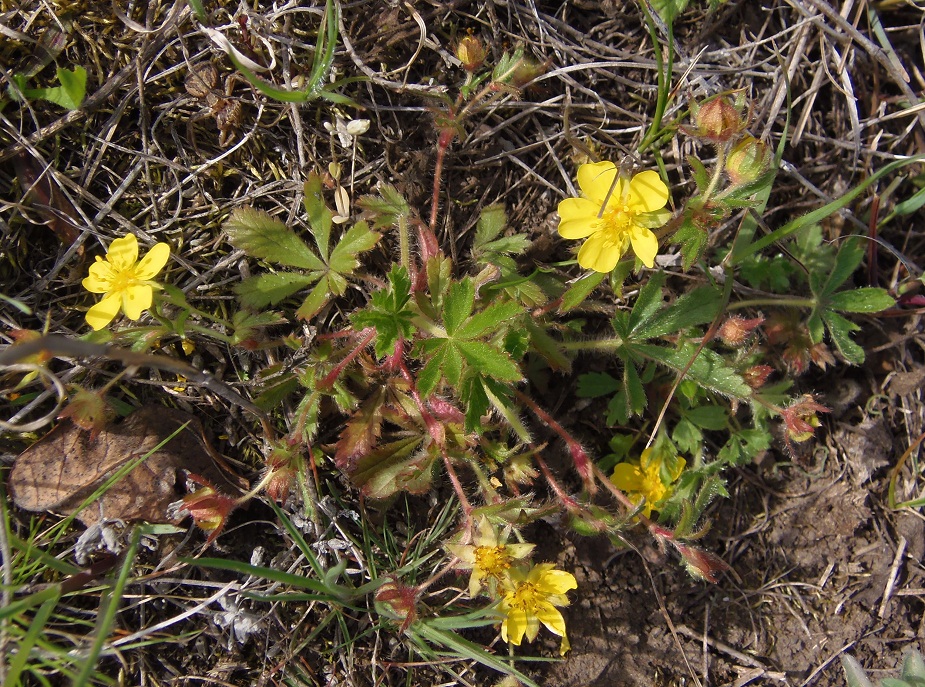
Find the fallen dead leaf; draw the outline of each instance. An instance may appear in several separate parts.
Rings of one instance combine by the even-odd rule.
[[[113,473],[128,462],[142,457],[188,422],[186,427],[105,492],[98,500],[77,514],[76,518],[89,527],[103,519],[140,520],[155,523],[175,523],[179,520],[167,518],[167,506],[186,494],[186,473],[199,474],[230,495],[240,488],[216,464],[217,454],[204,438],[202,426],[194,416],[181,411],[160,406],[145,406],[117,424],[110,424],[95,437],[70,422],[63,422],[18,457],[10,474],[9,485],[13,503],[27,511],[53,511],[71,515]]]

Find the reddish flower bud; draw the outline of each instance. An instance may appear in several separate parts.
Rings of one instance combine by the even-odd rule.
[[[58,417],[60,419],[68,418],[81,429],[90,432],[90,439],[93,440],[105,426],[111,414],[111,410],[107,402],[99,392],[80,388],[71,397],[68,406],[62,410]]]
[[[298,474],[303,466],[302,455],[296,447],[285,444],[277,444],[271,450],[266,459],[267,468],[270,473],[265,489],[267,495],[273,500],[281,503],[285,501],[288,496]]]
[[[487,56],[487,50],[485,46],[479,39],[472,36],[465,36],[459,43],[456,48],[456,56],[460,61],[464,69],[469,72],[474,72],[482,66]]]
[[[693,134],[716,143],[722,143],[727,142],[744,130],[745,124],[740,112],[726,97],[721,96],[712,99],[703,104],[694,103],[691,107],[695,123]]]
[[[758,389],[764,385],[770,375],[773,371],[772,367],[768,365],[755,365],[743,371],[742,376],[747,385],[753,389]]]
[[[754,182],[759,178],[769,169],[772,158],[772,152],[767,145],[751,136],[746,136],[732,148],[727,158],[726,165],[726,172],[733,186],[740,186]]]
[[[203,487],[186,496],[182,500],[171,504],[167,513],[170,518],[181,518],[187,515],[192,516],[196,525],[205,531],[211,533],[206,543],[211,543],[218,535],[226,524],[228,517],[237,505],[235,500],[219,492],[204,478],[197,475],[191,474],[187,476],[190,481]]]
[[[400,583],[396,578],[386,583],[378,589],[375,595],[375,600],[380,612],[394,620],[402,620],[401,631],[405,631],[417,617],[416,607],[417,597],[417,589]]]
[[[731,570],[729,565],[716,555],[695,547],[684,544],[673,542],[681,556],[686,568],[691,575],[699,579],[712,583],[717,583],[719,573]]]
[[[765,321],[764,317],[748,319],[737,316],[731,316],[720,327],[718,333],[719,338],[729,346],[736,347],[743,345],[749,337],[753,331]]]
[[[813,435],[815,430],[821,423],[816,414],[830,412],[831,409],[818,403],[809,395],[805,395],[789,407],[781,411],[781,416],[786,426],[788,438],[798,443],[810,439]]]

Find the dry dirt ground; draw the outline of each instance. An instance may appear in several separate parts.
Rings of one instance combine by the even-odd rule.
[[[218,301],[214,285],[239,276],[215,230],[234,207],[257,200],[265,207],[298,209],[300,182],[310,169],[324,170],[335,154],[353,174],[355,196],[372,191],[379,180],[394,183],[424,215],[429,206],[435,151],[437,94],[462,78],[451,51],[468,31],[486,41],[495,60],[503,50],[523,44],[546,72],[517,99],[473,119],[447,156],[439,236],[446,251],[463,254],[482,206],[503,201],[511,220],[535,241],[530,257],[539,264],[569,257],[555,231],[555,209],[573,175],[578,154],[569,140],[581,139],[616,157],[633,148],[653,113],[656,78],[653,45],[638,3],[609,0],[344,1],[335,64],[337,78],[365,77],[341,88],[364,109],[340,108],[346,118],[362,116],[372,123],[355,150],[345,149],[323,124],[336,121],[333,106],[321,100],[300,106],[271,101],[237,78],[228,57],[181,2],[125,3],[0,1],[2,80],[29,60],[36,42],[63,17],[69,29],[55,63],[88,68],[90,105],[68,116],[46,104],[7,106],[0,116],[1,290],[32,305],[34,318],[1,305],[4,328],[42,329],[51,305],[83,302],[78,281],[85,268],[43,225],[50,216],[23,206],[17,179],[31,167],[47,171],[60,195],[57,214],[110,238],[127,229],[174,244],[191,269],[182,286],[210,285],[204,297]],[[878,678],[894,672],[906,649],[925,650],[925,529],[921,509],[890,510],[885,503],[889,471],[924,430],[925,337],[920,313],[909,308],[894,318],[863,318],[860,342],[869,353],[864,366],[810,370],[796,384],[831,407],[813,443],[793,457],[779,443],[758,462],[730,473],[729,497],[714,504],[706,545],[733,568],[715,586],[695,581],[645,537],[630,536],[633,551],[542,523],[531,533],[547,558],[576,573],[580,592],[565,613],[573,649],[564,661],[528,665],[529,673],[547,687],[643,685],[843,685],[839,656],[849,651]],[[675,24],[677,98],[666,116],[679,116],[689,99],[742,88],[752,102],[750,131],[777,144],[789,111],[790,143],[764,220],[774,227],[839,195],[897,156],[925,153],[925,110],[897,105],[925,101],[923,3],[807,0],[727,1],[711,12],[695,1]],[[265,635],[233,642],[228,630],[202,618],[172,629],[208,628],[199,638],[111,660],[111,674],[131,685],[405,684],[487,684],[495,678],[479,669],[456,665],[460,678],[398,663],[378,675],[364,670],[370,649],[359,645],[350,661],[317,666],[310,647],[302,658],[273,654]],[[304,74],[320,19],[319,5],[204,2],[211,23],[240,46],[254,40],[276,55],[279,80]],[[256,508],[237,520],[221,540],[220,551],[247,557],[254,537],[273,537],[272,513]],[[883,237],[920,267],[925,264],[922,211],[890,224]],[[231,457],[241,457],[240,433],[219,406],[166,391],[195,408]],[[594,404],[564,417],[592,447],[607,445]],[[675,135],[661,149],[667,170],[683,189],[685,156],[693,151],[690,139]],[[206,96],[184,88],[191,68],[212,63],[221,79]],[[865,233],[869,193],[831,223]],[[573,387],[536,390],[549,408],[576,404]],[[214,346],[197,353],[204,368],[234,362]],[[914,499],[920,465],[912,456],[900,481]],[[76,335],[84,323],[77,313],[53,324],[56,333]],[[527,654],[555,656],[556,643],[539,641]],[[894,52],[885,51],[871,21],[876,14]],[[8,433],[4,449],[11,458],[26,442]],[[896,263],[881,252],[882,286]],[[241,111],[225,126],[226,98]],[[91,249],[93,232],[79,231],[78,244]],[[173,613],[177,608],[165,600],[149,612]],[[302,665],[299,680],[282,664]],[[119,388],[139,394],[133,382]]]

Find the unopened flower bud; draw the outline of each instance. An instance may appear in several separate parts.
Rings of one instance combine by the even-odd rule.
[[[265,489],[268,496],[275,501],[282,503],[286,500],[300,470],[304,469],[301,452],[294,446],[290,446],[284,442],[273,447],[266,459],[267,470],[271,473]]]
[[[717,334],[721,340],[729,346],[736,347],[743,345],[747,340],[753,331],[764,322],[764,318],[758,318],[748,319],[738,316],[731,316],[720,327]]]
[[[474,72],[482,66],[487,56],[487,50],[485,46],[479,39],[472,36],[465,36],[459,43],[456,48],[456,56],[460,61],[464,69],[469,72]]]
[[[773,373],[773,368],[768,365],[755,365],[745,370],[742,374],[743,379],[748,386],[753,389],[759,389],[765,384],[768,378]]]
[[[236,501],[230,497],[220,493],[205,479],[191,473],[188,477],[189,481],[202,487],[179,501],[171,504],[167,512],[169,518],[178,519],[188,515],[192,516],[196,525],[210,534],[208,539],[209,543],[215,539],[221,531],[226,523],[228,517],[237,505]]]
[[[510,80],[510,84],[516,88],[520,89],[527,85],[546,71],[545,65],[529,57],[523,57],[515,69]]]
[[[725,143],[743,131],[745,124],[739,110],[724,96],[719,96],[701,105],[693,104],[692,108],[695,124],[695,135],[717,143]]]
[[[375,594],[375,602],[380,613],[392,619],[401,621],[401,631],[405,631],[414,621],[417,617],[416,605],[417,601],[417,589],[406,585],[394,579],[382,585]]]
[[[111,409],[103,396],[97,391],[79,388],[72,396],[68,405],[59,415],[59,419],[69,418],[78,427],[90,433],[90,441],[94,440],[107,423],[111,414]]]
[[[733,186],[740,186],[754,182],[769,169],[772,158],[772,154],[767,145],[751,136],[746,136],[731,149],[726,162],[726,172]]]
[[[815,428],[819,427],[821,423],[816,413],[823,413],[830,412],[829,408],[818,403],[809,395],[805,395],[789,407],[781,411],[781,416],[784,421],[788,437],[798,443],[810,439],[813,435]]]

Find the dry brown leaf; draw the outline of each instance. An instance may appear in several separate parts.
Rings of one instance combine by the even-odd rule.
[[[14,503],[21,508],[31,511],[50,510],[70,515],[115,471],[128,462],[142,457],[188,422],[186,427],[104,493],[97,502],[84,509],[75,517],[89,527],[103,519],[139,520],[157,523],[177,522],[167,517],[167,506],[185,495],[186,472],[198,474],[230,494],[237,489],[212,458],[217,455],[204,439],[202,426],[196,418],[184,412],[160,406],[145,406],[117,424],[111,424],[91,440],[91,434],[69,422],[63,422],[18,457],[10,474],[9,487]]]

